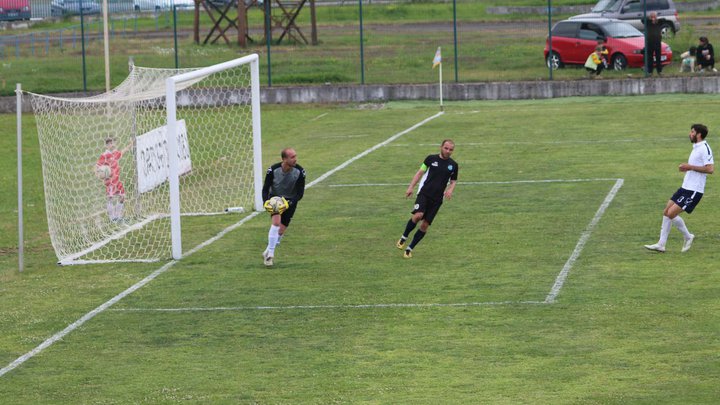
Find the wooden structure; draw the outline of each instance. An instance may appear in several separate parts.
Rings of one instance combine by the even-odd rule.
[[[247,46],[248,41],[254,42],[249,33],[247,14],[250,7],[256,7],[262,9],[265,15],[265,24],[263,38],[265,33],[269,32],[271,40],[274,36],[272,32],[281,32],[274,43],[279,44],[283,39],[287,38],[295,42],[314,45],[318,45],[315,8],[315,0],[195,0],[196,4],[194,19],[194,40],[196,44],[200,44],[200,21],[201,9],[207,13],[213,25],[203,40],[202,44],[216,44],[221,38],[228,45],[233,42],[229,35],[234,36],[237,31],[237,44],[243,47]],[[303,7],[309,3],[311,16],[311,38],[309,42],[296,22],[297,18]]]

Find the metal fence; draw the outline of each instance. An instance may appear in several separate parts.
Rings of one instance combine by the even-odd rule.
[[[320,19],[318,28],[319,45],[314,46],[289,42],[266,42],[264,28],[260,22],[258,9],[247,34],[251,38],[248,48],[239,48],[233,40],[238,34],[231,29],[224,31],[227,20],[219,27],[231,44],[227,45],[215,32],[216,45],[196,45],[193,36],[193,21],[188,12],[179,20],[175,31],[173,13],[163,8],[147,10],[148,6],[141,6],[142,13],[133,12],[111,13],[109,24],[111,54],[118,72],[132,56],[140,66],[173,66],[179,58],[181,67],[202,66],[246,53],[260,53],[264,80],[273,85],[427,83],[437,82],[440,70],[431,68],[433,57],[438,47],[442,48],[442,78],[444,83],[457,82],[461,83],[494,81],[569,80],[588,78],[583,65],[564,63],[562,68],[554,71],[547,68],[544,52],[550,27],[572,15],[555,8],[549,16],[545,7],[525,14],[520,12],[481,21],[453,20],[452,15],[426,22],[407,22],[403,20],[403,9],[399,7],[384,8],[380,11],[396,17],[396,23],[362,23],[358,0],[346,5],[336,1],[332,7],[358,19],[340,24],[328,24]],[[22,30],[6,31],[0,38],[0,58],[4,61],[34,57],[54,58],[76,56],[82,37],[78,18],[74,17],[78,24],[67,28],[28,33]],[[672,49],[672,64],[667,67],[666,74],[679,74],[680,54],[697,43],[699,35],[720,40],[720,19],[709,17],[684,18],[681,13],[682,29],[665,41]],[[90,45],[86,50],[90,62],[102,64],[102,25],[99,17],[91,15],[84,22],[85,39]],[[607,70],[602,77],[641,77],[645,72],[635,64],[620,71]],[[478,3],[470,1],[458,2],[458,16],[468,15]],[[201,40],[208,35],[213,22],[205,16],[200,28]],[[126,10],[131,0],[108,0],[117,5],[116,10]],[[297,19],[296,29],[308,31],[307,20]],[[27,71],[5,72],[8,81],[11,74],[21,79]],[[367,0],[363,0],[365,11],[372,11]],[[455,2],[445,1],[445,7],[449,10]],[[101,88],[95,79],[91,87]],[[48,67],[40,66],[36,71],[41,72]],[[276,32],[270,38],[277,39],[280,33]],[[583,51],[585,59],[591,51]],[[150,28],[147,17],[153,18]]]

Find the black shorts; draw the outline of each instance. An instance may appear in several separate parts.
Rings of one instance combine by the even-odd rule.
[[[415,204],[411,213],[414,214],[418,212],[423,212],[423,218],[429,225],[432,224],[434,218],[437,214],[443,202],[442,198],[436,200],[429,197],[423,194],[418,194],[415,201]]]
[[[295,212],[297,205],[297,203],[294,203],[290,204],[288,209],[284,211],[281,215],[281,222],[284,226],[288,227],[290,223]]]
[[[671,200],[689,214],[692,212],[700,201],[703,195],[703,193],[698,192],[681,188],[679,188],[671,198]]]

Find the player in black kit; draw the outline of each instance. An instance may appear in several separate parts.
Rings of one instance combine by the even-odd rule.
[[[297,154],[293,148],[286,148],[281,151],[282,161],[273,165],[267,170],[262,191],[262,196],[264,201],[274,196],[284,197],[289,203],[289,208],[281,213],[271,214],[271,224],[268,236],[268,244],[263,254],[263,258],[265,266],[272,266],[275,253],[275,248],[282,238],[295,212],[298,202],[303,198],[305,186],[306,171],[297,163]]]
[[[434,218],[442,205],[444,198],[451,199],[458,177],[458,164],[451,158],[455,145],[452,140],[447,139],[442,142],[439,154],[426,157],[420,168],[414,176],[406,192],[406,197],[410,197],[414,190],[415,185],[420,182],[418,193],[416,198],[411,217],[403,234],[396,244],[397,248],[404,249],[403,257],[408,259],[412,257],[412,251],[425,235]],[[410,244],[405,246],[409,235],[421,220],[420,227],[416,232]]]

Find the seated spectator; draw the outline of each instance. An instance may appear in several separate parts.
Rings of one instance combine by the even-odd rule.
[[[708,71],[718,72],[717,71],[714,66],[714,51],[713,46],[709,43],[708,38],[703,36],[699,38],[699,45],[697,48],[696,63],[698,67],[700,72],[704,72],[707,68]]]

